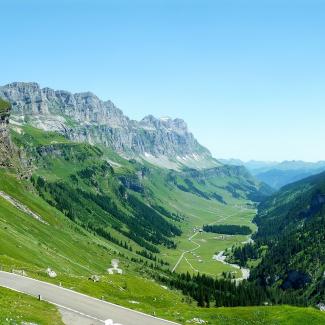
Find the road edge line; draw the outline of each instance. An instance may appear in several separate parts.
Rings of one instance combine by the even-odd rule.
[[[97,298],[69,289],[47,282],[36,279],[29,277],[12,273],[4,271],[0,271],[0,275],[2,273],[9,274],[16,277],[21,277],[26,278],[30,280],[42,283],[48,285],[56,287],[76,294],[89,298],[94,299],[103,303],[127,310],[141,315],[159,320],[167,322],[171,324],[177,325],[181,325],[180,324],[175,322],[158,317],[154,316],[135,310],[122,306],[106,301]],[[19,292],[18,290],[15,291]],[[7,288],[10,289],[12,288]]]

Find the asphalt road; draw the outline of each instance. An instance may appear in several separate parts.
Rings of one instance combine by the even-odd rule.
[[[105,324],[105,320],[112,319],[114,324],[129,325],[170,325],[175,323],[138,312],[110,303],[99,300],[55,285],[14,274],[6,272],[0,271],[0,286],[1,286],[34,296],[41,295],[42,299],[58,306],[62,314],[71,319],[71,315],[84,320],[89,319],[89,324]]]

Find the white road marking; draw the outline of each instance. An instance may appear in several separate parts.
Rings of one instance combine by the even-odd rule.
[[[105,324],[106,325],[105,321],[89,315],[78,311],[53,302],[49,300],[43,300],[46,301],[62,309],[64,309],[80,315],[86,317],[100,322]],[[113,322],[112,325],[114,325]]]

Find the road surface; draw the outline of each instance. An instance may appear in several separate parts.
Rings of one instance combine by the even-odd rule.
[[[41,295],[42,299],[58,306],[61,313],[66,324],[97,324],[105,324],[105,321],[109,319],[113,320],[114,324],[129,325],[170,325],[175,323],[138,312],[110,303],[81,294],[74,291],[51,284],[26,277],[6,272],[0,271],[0,285],[7,288],[34,296]]]

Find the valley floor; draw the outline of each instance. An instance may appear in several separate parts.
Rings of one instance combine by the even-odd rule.
[[[204,273],[213,276],[220,276],[224,272],[231,272],[237,278],[243,278],[247,277],[247,270],[243,270],[233,265],[228,264],[214,258],[214,256],[230,248],[234,245],[239,245],[248,240],[251,236],[235,235],[226,235],[202,232],[203,223],[202,219],[192,218],[178,242],[177,249],[163,252],[164,258],[172,265],[171,270],[182,273],[188,272],[192,274],[197,273]],[[226,224],[245,225],[249,226],[254,230],[256,225],[252,224],[252,220],[256,213],[255,209],[249,209],[236,205],[228,206],[214,207],[214,209],[207,211],[214,214],[214,220],[212,215],[207,224]]]

